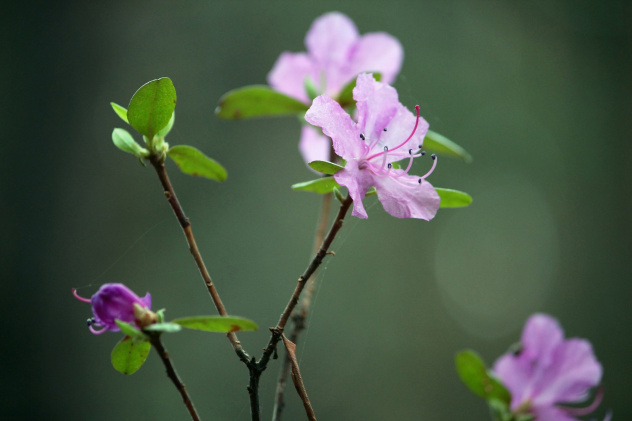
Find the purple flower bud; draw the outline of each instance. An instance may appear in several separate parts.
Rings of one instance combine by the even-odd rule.
[[[151,309],[151,297],[148,292],[143,298],[139,298],[136,294],[124,285],[119,283],[109,283],[101,286],[99,290],[89,300],[80,296],[76,293],[76,289],[72,290],[75,297],[82,301],[91,303],[94,316],[94,322],[90,323],[89,328],[92,333],[96,334],[100,334],[106,331],[119,331],[120,329],[116,323],[115,319],[138,326],[137,319],[134,312],[134,304],[147,309]],[[93,327],[103,328],[98,330]]]

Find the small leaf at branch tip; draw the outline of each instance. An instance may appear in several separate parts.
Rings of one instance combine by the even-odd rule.
[[[155,135],[168,125],[173,115],[177,99],[176,92],[172,82],[169,78],[163,77],[149,82],[140,87],[133,96],[129,104],[127,112],[127,117],[130,124],[139,132],[144,135],[149,139],[153,139]]]
[[[257,324],[248,319],[231,316],[198,316],[194,317],[190,317],[177,319],[171,322],[179,325],[185,328],[211,332],[228,333],[236,331],[235,329],[242,331],[252,331],[258,328]]]
[[[228,92],[221,97],[215,110],[215,113],[218,117],[226,119],[235,119],[289,115],[307,111],[309,106],[301,102],[296,99],[283,94],[265,85],[251,85],[235,89]]]
[[[444,136],[428,129],[423,145],[424,149],[443,155],[459,158],[468,163],[472,162],[473,158],[465,149]]]
[[[334,188],[338,188],[341,186],[331,177],[325,177],[305,182],[299,183],[292,185],[292,189],[297,190],[307,191],[322,194],[324,194],[332,192]]]
[[[113,109],[118,116],[124,121],[129,124],[129,122],[127,116],[127,109],[113,102],[109,103]]]
[[[147,341],[138,341],[132,340],[129,336],[125,336],[116,345],[111,354],[111,363],[116,370],[123,374],[130,375],[137,371],[145,362],[151,348],[151,344]]]
[[[195,176],[200,176],[217,181],[224,181],[227,177],[227,173],[223,166],[214,160],[208,157],[196,148],[185,145],[172,146],[166,154],[176,163],[183,173]]]
[[[307,164],[316,171],[323,173],[323,174],[332,175],[343,169],[345,167],[328,161],[324,161],[316,160],[317,161],[312,161]]]
[[[439,188],[435,188],[441,200],[440,207],[443,208],[456,208],[469,206],[472,203],[473,199],[470,195],[464,192],[456,190],[451,189]]]

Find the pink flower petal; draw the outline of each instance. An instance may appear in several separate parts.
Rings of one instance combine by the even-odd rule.
[[[403,49],[399,41],[394,37],[388,34],[379,32],[381,33],[368,33],[361,37],[354,45],[350,54],[350,65],[348,78],[351,79],[361,72],[377,72],[381,73],[382,77],[381,81],[388,84],[392,83],[395,79],[400,70],[404,57]]]
[[[305,120],[311,124],[322,128],[324,134],[333,139],[333,146],[336,154],[348,161],[363,154],[368,148],[359,136],[360,133],[352,119],[341,107],[338,103],[325,95],[321,95],[314,100],[312,105],[305,115]]]
[[[353,96],[356,101],[358,121],[358,125],[364,133],[368,142],[381,137],[384,129],[395,115],[401,105],[398,100],[398,96],[396,90],[390,86],[375,81],[372,74],[360,74],[357,79],[356,86],[353,91]]]
[[[398,218],[415,218],[419,219],[430,220],[434,217],[440,206],[440,199],[438,194],[430,183],[424,180],[420,185],[418,182],[419,177],[406,175],[403,175],[397,178],[387,176],[383,177],[373,177],[373,183],[376,188],[378,197],[384,208],[390,214]],[[404,170],[393,170],[390,172],[394,175],[404,174]]]
[[[541,407],[535,406],[533,410],[534,415],[536,415],[535,421],[579,421],[573,417],[566,413],[563,409],[552,406],[545,406]]]
[[[340,185],[344,186],[348,189],[350,197],[353,199],[353,207],[352,215],[359,218],[366,219],[369,217],[368,216],[362,202],[365,196],[366,192],[372,185],[372,178],[369,172],[358,169],[357,161],[353,160],[348,162],[344,169],[335,174],[334,173],[334,178]]]
[[[387,131],[383,133],[377,146],[371,153],[382,151],[384,146],[389,147],[389,151],[387,162],[395,162],[409,157],[409,149],[412,149],[414,153],[418,151],[423,144],[423,140],[428,130],[429,125],[424,119],[420,117],[417,127],[413,135],[406,144],[399,148],[395,149],[410,136],[415,127],[416,117],[411,111],[400,105],[395,115],[388,124]]]
[[[540,379],[536,387],[539,391],[536,401],[546,404],[578,402],[586,399],[588,390],[598,385],[602,375],[602,368],[599,362],[595,358],[591,344],[585,340],[575,338],[564,341],[553,353],[553,362]]]
[[[317,68],[306,53],[298,53],[284,52],[277,60],[267,77],[269,85],[280,92],[304,102],[308,104],[309,100],[305,87],[305,78],[310,77],[317,86],[319,82],[319,76]]]
[[[349,51],[359,37],[357,29],[352,20],[345,15],[338,12],[333,12],[323,15],[315,20],[307,34],[305,40],[307,51],[319,68],[325,71],[327,78],[328,93],[333,89],[340,89],[345,73],[340,71],[348,65],[349,57]]]
[[[538,359],[540,364],[548,366],[551,362],[552,351],[556,347],[563,341],[563,331],[556,319],[544,314],[534,314],[527,320],[522,336],[522,344],[524,348],[524,358],[531,359]]]
[[[304,125],[302,128],[301,133],[301,138],[299,144],[299,150],[306,164],[307,163],[318,160],[325,161],[330,161],[331,140],[321,134],[318,130],[313,127]]]

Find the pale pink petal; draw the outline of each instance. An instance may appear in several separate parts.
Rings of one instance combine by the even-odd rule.
[[[319,67],[326,70],[331,67],[343,67],[348,61],[348,54],[350,49],[357,39],[359,35],[356,27],[352,20],[345,15],[338,12],[330,12],[316,19],[313,23],[305,38],[305,42],[308,52],[313,59],[318,63]]]
[[[376,81],[371,74],[360,74],[357,79],[356,86],[353,90],[353,96],[356,101],[358,121],[358,125],[366,137],[369,143],[383,135],[383,130],[389,123],[396,114],[401,105],[398,101],[397,91],[390,86]]]
[[[402,175],[398,178],[390,177],[373,177],[373,181],[377,191],[378,198],[387,212],[393,216],[400,218],[414,218],[430,220],[434,217],[440,206],[440,200],[439,196],[431,184],[424,180],[419,185],[418,181],[419,177],[406,175]],[[399,175],[405,172],[402,170],[394,170],[390,173]]]
[[[548,366],[552,363],[553,351],[563,340],[563,331],[556,319],[544,314],[534,314],[528,320],[522,333],[523,357],[529,359],[537,359],[540,365]]]
[[[341,185],[347,187],[350,196],[353,200],[353,207],[352,215],[364,219],[368,218],[368,216],[362,202],[367,190],[371,187],[372,183],[371,175],[366,171],[359,169],[355,160],[347,162],[344,170],[342,170],[334,174],[334,179]]]
[[[356,75],[362,72],[377,72],[381,73],[382,77],[381,81],[388,84],[392,83],[395,79],[400,70],[403,60],[404,55],[402,46],[396,38],[386,33],[367,33],[358,40],[352,48],[350,54],[350,62],[348,79],[352,79]]]
[[[574,338],[564,341],[555,350],[553,354],[553,362],[539,379],[535,387],[538,391],[538,395],[534,401],[543,404],[566,403],[584,401],[587,397],[587,393],[589,389],[598,385],[601,379],[602,373],[602,366],[596,359],[591,345],[588,341]]]
[[[319,74],[318,69],[306,53],[297,53],[285,52],[280,55],[267,77],[269,85],[280,92],[304,102],[308,104],[309,100],[305,87],[305,78],[308,77],[318,86],[319,80]]]
[[[316,129],[313,126],[302,126],[301,137],[299,144],[299,150],[306,164],[307,163],[318,160],[325,161],[331,161],[330,153],[331,149],[331,140],[323,135]]]
[[[305,115],[305,120],[311,124],[322,128],[325,135],[330,137],[333,141],[333,146],[336,154],[348,161],[354,158],[361,157],[368,148],[359,136],[360,132],[351,118],[341,107],[338,103],[325,95],[321,95],[314,100],[310,108]]]
[[[526,386],[530,384],[533,366],[530,362],[524,359],[520,359],[514,355],[509,353],[500,357],[495,363],[493,367],[493,371],[510,392],[512,396],[511,408],[514,409],[523,402],[532,398],[528,394],[531,390]]]

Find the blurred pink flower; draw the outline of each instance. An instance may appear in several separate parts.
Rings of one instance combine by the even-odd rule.
[[[370,33],[360,36],[353,21],[340,12],[332,12],[321,16],[314,21],[305,38],[306,52],[297,53],[283,52],[268,75],[268,83],[276,90],[306,103],[311,102],[305,87],[305,80],[309,78],[320,94],[326,94],[330,97],[337,97],[342,88],[362,72],[380,72],[384,83],[393,83],[400,69],[403,59],[403,49],[398,40],[391,35],[381,32]],[[313,134],[303,130],[301,140],[301,153],[307,163],[316,160],[330,160],[329,150],[321,148],[318,142],[323,143],[322,136],[312,129]]]
[[[559,406],[560,403],[575,403],[583,401],[587,398],[589,389],[598,385],[602,376],[602,367],[595,357],[590,343],[586,340],[574,338],[564,340],[563,330],[554,318],[543,314],[534,314],[527,322],[523,330],[520,350],[505,354],[496,361],[493,370],[512,395],[511,409],[515,412],[534,415],[536,421],[574,421],[576,416],[589,414],[600,404],[601,394],[597,396],[594,403],[587,408],[571,408]]]
[[[360,74],[357,79],[357,83],[352,94],[357,103],[358,117],[356,124],[338,103],[326,95],[317,97],[304,117],[309,123],[322,128],[324,134],[332,138],[335,152],[346,161],[345,168],[334,175],[336,181],[347,188],[354,203],[353,215],[362,218],[368,218],[362,202],[367,191],[372,185],[376,188],[378,197],[384,208],[390,214],[399,218],[417,218],[429,220],[434,217],[440,205],[440,199],[434,188],[425,179],[433,170],[436,164],[435,155],[432,169],[422,177],[407,174],[414,158],[423,156],[422,148],[423,140],[428,129],[428,123],[419,116],[419,108],[417,107],[417,118],[399,102],[396,90],[387,84],[378,82],[369,74]],[[394,169],[392,163],[409,158],[407,169]]]

